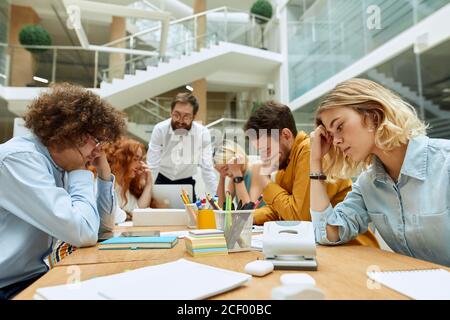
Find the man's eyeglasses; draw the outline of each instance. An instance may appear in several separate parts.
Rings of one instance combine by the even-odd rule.
[[[172,116],[173,120],[178,121],[179,121],[181,118],[183,122],[189,122],[193,120],[193,115],[191,114],[180,115],[178,112],[173,112],[171,116]]]
[[[106,141],[103,141],[98,139],[94,137],[92,137],[92,138],[95,143],[95,148],[97,148],[95,149],[100,148],[106,144]]]

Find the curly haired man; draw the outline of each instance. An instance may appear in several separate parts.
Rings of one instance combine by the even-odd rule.
[[[33,101],[25,118],[25,123],[32,133],[28,136],[16,137],[0,145],[0,300],[10,298],[30,284],[48,270],[43,260],[51,250],[54,239],[58,239],[76,246],[90,246],[96,244],[99,228],[110,229],[114,222],[112,215],[114,203],[113,188],[114,179],[102,148],[103,143],[116,141],[122,134],[125,125],[122,115],[99,97],[93,93],[80,87],[67,84],[54,85],[50,91],[42,94]],[[96,188],[93,173],[85,168],[89,165],[95,167],[98,175]]]

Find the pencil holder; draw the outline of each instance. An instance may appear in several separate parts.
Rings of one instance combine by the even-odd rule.
[[[251,249],[252,230],[253,220],[253,214],[254,210],[243,210],[231,211],[215,210],[214,212],[216,220],[216,229],[223,230],[227,244],[228,250],[230,252],[250,251]]]
[[[215,215],[212,209],[200,209],[202,210],[198,210],[197,223],[197,228],[200,229],[216,229],[216,224]]]
[[[196,204],[194,203],[190,203],[192,204],[185,204],[185,206],[187,217],[187,227],[190,228],[196,229],[197,228],[198,208]]]

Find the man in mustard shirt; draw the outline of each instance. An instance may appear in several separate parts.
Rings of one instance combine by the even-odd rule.
[[[244,128],[252,143],[256,144],[263,164],[259,181],[263,187],[263,198],[267,206],[255,210],[254,219],[255,224],[263,224],[267,221],[292,220],[311,221],[310,208],[310,139],[306,133],[297,131],[294,118],[289,107],[273,102],[268,102],[253,113],[245,124]],[[327,192],[333,206],[342,201],[351,189],[352,181],[348,180],[337,180],[333,183],[327,183]],[[355,243],[378,247],[377,241],[372,233],[369,231],[355,239]],[[270,179],[270,173],[278,170],[274,183]]]

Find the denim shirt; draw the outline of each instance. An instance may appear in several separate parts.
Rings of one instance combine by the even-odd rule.
[[[33,135],[13,138],[0,146],[0,288],[32,278],[48,270],[44,260],[52,250],[53,239],[59,239],[76,246],[87,246],[96,244],[100,225],[105,229],[111,229],[114,225],[113,211],[115,204],[113,189],[114,177],[109,181],[97,180],[97,197],[94,191],[94,176],[90,171],[84,170],[65,171],[56,165],[45,146]]]
[[[367,231],[369,222],[373,222],[381,236],[392,250],[398,253],[450,267],[450,140],[432,139],[425,136],[419,136],[410,140],[397,184],[387,174],[381,161],[376,157],[368,170],[362,173],[354,184],[352,190],[340,204],[336,205],[334,209],[330,206],[323,212],[311,211],[313,224],[315,229],[316,241],[322,244],[331,245],[344,243],[354,238],[359,234]],[[326,224],[339,226],[340,241],[330,242],[326,235]]]

